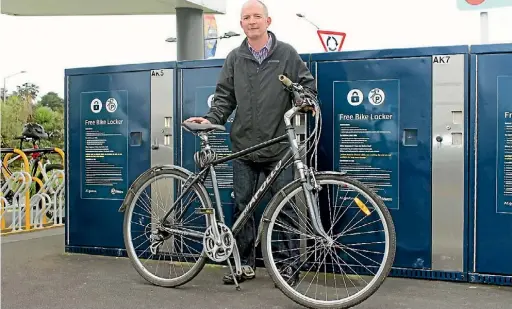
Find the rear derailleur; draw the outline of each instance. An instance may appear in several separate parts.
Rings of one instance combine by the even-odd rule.
[[[163,226],[159,224],[156,228],[156,229],[151,231],[151,233],[149,237],[150,243],[150,250],[153,255],[159,254],[159,250],[165,240],[169,239],[171,237],[171,233]]]

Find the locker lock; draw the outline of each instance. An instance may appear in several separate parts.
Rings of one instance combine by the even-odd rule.
[[[436,141],[440,143],[440,141],[441,143],[443,139],[442,136],[437,136],[436,139]]]

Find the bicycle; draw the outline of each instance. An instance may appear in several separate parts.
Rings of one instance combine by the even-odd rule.
[[[210,145],[208,137],[214,131],[225,131],[225,126],[212,124],[182,123],[184,129],[198,136],[201,141],[201,149],[193,156],[199,172],[195,173],[177,165],[166,165],[150,168],[139,176],[131,185],[119,210],[124,213],[123,234],[128,257],[136,270],[144,279],[155,285],[166,287],[178,287],[192,280],[202,269],[208,260],[218,263],[227,263],[232,275],[242,273],[238,248],[234,237],[246,222],[276,178],[286,167],[294,165],[299,177],[275,194],[266,207],[258,225],[255,247],[261,242],[264,265],[275,284],[286,296],[295,302],[309,308],[347,308],[357,305],[373,295],[387,277],[394,261],[396,246],[395,228],[390,213],[379,196],[366,185],[343,172],[314,170],[313,164],[306,165],[303,161],[291,121],[296,114],[312,110],[315,116],[314,140],[311,147],[317,149],[321,110],[317,101],[309,99],[300,85],[292,82],[283,74],[278,77],[285,90],[290,91],[293,106],[285,113],[286,134],[238,152],[219,158]],[[242,213],[230,229],[225,222],[215,167],[263,148],[287,140],[290,146],[286,154],[264,181]],[[307,261],[312,257],[320,256],[324,261],[343,262],[338,266],[343,282],[351,281],[356,287],[350,276],[357,270],[372,273],[371,266],[350,264],[349,258],[361,252],[375,255],[375,251],[355,249],[349,246],[372,245],[383,244],[384,249],[382,261],[369,285],[354,295],[340,300],[331,301],[311,298],[294,290],[307,276],[300,273],[310,265],[310,269],[317,267],[315,278],[321,270],[325,271],[325,292],[332,290],[327,283],[327,264],[323,267]],[[302,218],[296,211],[298,221],[290,217],[289,223],[293,225],[289,233],[303,236],[309,231],[312,235],[304,239],[289,239],[285,241],[289,256],[275,262],[271,242],[273,227],[282,224],[277,218],[287,200],[296,200],[299,192],[307,200]],[[367,237],[366,232],[350,234],[377,221],[355,227],[361,221],[370,217],[374,213],[382,220],[383,228],[377,235],[384,235],[384,242],[374,242],[369,238],[362,243],[353,244],[346,241],[350,236]],[[326,193],[321,184],[341,184],[342,189],[336,191],[336,202],[340,192],[346,192],[341,201],[347,200],[357,206],[348,207],[342,212],[338,206],[328,207],[329,216],[321,216],[320,212],[325,209],[321,201],[330,200],[334,193]],[[168,255],[163,257],[165,262],[164,272],[172,276],[172,266],[178,276],[177,268],[192,264],[191,269],[176,278],[165,279],[147,270],[157,258],[159,262],[164,254],[163,245],[168,239],[172,243]],[[201,232],[191,228],[184,228],[180,220],[197,214],[200,220],[204,219],[205,231]],[[335,232],[344,215],[353,212],[364,217],[340,233]],[[153,182],[169,176],[184,181],[183,185],[175,185],[175,181],[165,186],[166,194],[159,195]],[[173,198],[172,207],[156,207],[156,202],[151,200],[153,195],[160,199],[167,197]],[[191,203],[183,206],[184,195],[191,192],[197,195],[196,207],[190,212]],[[144,195],[142,209],[150,212],[151,218],[135,211],[136,200]],[[183,255],[184,261],[173,262],[179,248],[189,249],[189,253]],[[304,251],[313,248],[313,252],[306,257],[302,254],[294,257],[290,251],[297,250]],[[207,191],[207,179],[209,173],[213,194]],[[355,197],[347,196],[350,188],[359,194]],[[335,286],[336,282],[335,266],[328,266],[333,273]],[[304,246],[311,240],[320,241],[312,246]],[[326,219],[330,217],[330,227],[323,227]],[[142,262],[142,257],[151,260],[145,267]],[[159,213],[164,216],[160,219],[151,219]],[[293,283],[285,282],[284,278],[294,279]],[[150,234],[146,240],[140,239],[146,233]],[[236,289],[241,287],[234,276]],[[341,213],[341,217],[335,220],[333,216]],[[370,203],[361,202],[364,196]],[[235,268],[233,268],[230,258],[234,259]],[[303,145],[309,145],[310,136]],[[142,194],[150,186],[150,192]],[[311,224],[304,223],[309,217]],[[291,260],[290,265],[284,264],[287,260]],[[296,272],[286,274],[284,270]],[[329,273],[329,284],[333,283]],[[132,230],[139,226],[141,231]],[[345,285],[346,291],[349,295],[349,288]],[[136,256],[141,253],[141,260]],[[342,237],[345,243],[339,242]],[[354,222],[355,216],[349,223]]]

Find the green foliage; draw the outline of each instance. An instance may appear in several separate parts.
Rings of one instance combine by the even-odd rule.
[[[41,106],[50,108],[51,110],[60,112],[62,115],[64,108],[64,100],[58,96],[58,94],[54,92],[48,92],[48,93],[44,95],[38,103],[37,106],[39,107]]]
[[[14,147],[14,138],[20,135],[23,129],[23,125],[26,121],[28,117],[28,111],[26,106],[18,96],[14,96],[10,95],[6,100],[6,102],[2,102],[1,109],[1,137],[2,147]]]
[[[45,132],[49,133],[53,133],[51,139],[41,141],[40,144],[43,147],[56,147],[63,148],[63,136],[64,126],[63,109],[60,111],[55,111],[48,107],[39,105],[34,111],[34,122],[39,124],[44,127]]]
[[[0,111],[1,117],[1,146],[10,148],[19,147],[19,140],[15,140],[14,138],[21,135],[23,129],[23,125],[29,122],[34,122],[43,126],[45,132],[53,134],[50,139],[40,141],[40,147],[56,147],[63,148],[64,142],[64,101],[54,92],[50,92],[42,96],[40,100],[36,103],[36,99],[39,93],[39,86],[25,82],[22,86],[18,86],[16,91],[6,95],[7,97],[6,101],[1,103],[1,107]],[[31,147],[25,143],[24,148]]]

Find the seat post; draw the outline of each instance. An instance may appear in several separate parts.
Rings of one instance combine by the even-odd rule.
[[[210,149],[210,147],[208,137],[208,133],[206,132],[199,132],[198,135],[201,141],[201,147],[205,149]]]

